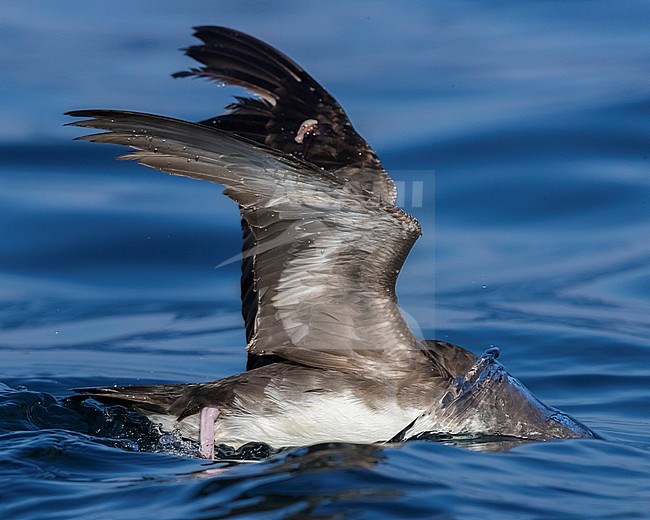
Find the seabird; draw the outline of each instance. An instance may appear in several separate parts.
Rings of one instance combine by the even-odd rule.
[[[133,150],[123,157],[170,174],[222,184],[225,195],[237,203],[242,217],[243,244],[241,290],[248,354],[246,372],[212,382],[80,389],[81,397],[124,406],[146,415],[150,420],[199,443],[201,457],[213,458],[215,443],[238,447],[249,442],[262,442],[276,448],[332,441],[368,443],[407,439],[427,433],[458,435],[497,435],[539,440],[591,436],[590,430],[565,414],[542,404],[497,362],[494,348],[478,359],[472,352],[447,342],[417,339],[399,310],[394,286],[405,259],[421,232],[419,221],[395,205],[396,188],[374,151],[355,130],[338,102],[296,63],[264,42],[230,28],[206,26],[194,30],[201,43],[185,50],[202,66],[173,75],[202,77],[248,89],[256,97],[237,97],[224,114],[198,122],[120,110],[78,110],[67,114],[81,119],[69,124],[103,131],[77,139],[128,146]]]

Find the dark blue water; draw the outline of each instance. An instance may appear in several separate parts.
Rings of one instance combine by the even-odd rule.
[[[650,47],[648,2],[514,2],[310,3],[194,2],[155,4],[135,1],[106,3],[30,1],[3,5],[0,14],[0,440],[0,518],[510,518],[650,518],[650,124]],[[207,462],[192,458],[192,447],[160,434],[133,414],[65,400],[79,386],[211,380],[244,369],[244,334],[238,307],[238,265],[214,267],[240,250],[237,210],[214,186],[167,176],[113,160],[120,150],[70,141],[80,132],[64,127],[63,111],[78,108],[125,108],[196,120],[215,115],[235,91],[199,81],[170,79],[169,74],[191,64],[177,49],[192,43],[190,27],[200,24],[228,25],[267,40],[300,62],[341,101],[358,129],[377,150],[402,190],[402,205],[419,218],[425,231],[402,272],[398,289],[402,306],[421,335],[455,342],[480,353],[492,345],[501,346],[503,364],[544,402],[561,408],[595,430],[603,439],[529,444],[498,453],[426,441],[387,446],[323,445],[285,451],[258,463]]]

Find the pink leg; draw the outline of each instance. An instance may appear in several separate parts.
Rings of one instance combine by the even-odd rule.
[[[200,448],[200,456],[203,458],[212,460],[214,457],[214,424],[219,414],[219,410],[217,408],[209,407],[203,407],[200,412],[199,436]]]

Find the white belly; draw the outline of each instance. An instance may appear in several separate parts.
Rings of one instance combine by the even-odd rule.
[[[390,402],[380,409],[372,410],[352,394],[341,394],[325,398],[317,395],[311,396],[304,394],[298,403],[285,402],[282,406],[282,412],[272,415],[256,415],[230,412],[219,415],[215,423],[215,443],[228,445],[237,448],[249,442],[262,442],[276,448],[291,446],[300,446],[324,442],[347,442],[370,443],[389,440],[423,412],[418,409],[401,409],[396,403]],[[160,423],[166,431],[177,427],[184,438],[199,440],[199,422],[198,413],[178,423],[168,416],[151,415],[150,419],[155,423]]]

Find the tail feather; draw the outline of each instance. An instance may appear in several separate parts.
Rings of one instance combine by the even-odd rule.
[[[117,404],[144,412],[168,414],[172,406],[192,384],[167,384],[161,385],[126,386],[107,388],[89,388],[73,389],[80,395],[74,396],[80,400],[91,398],[104,404],[112,405]]]

